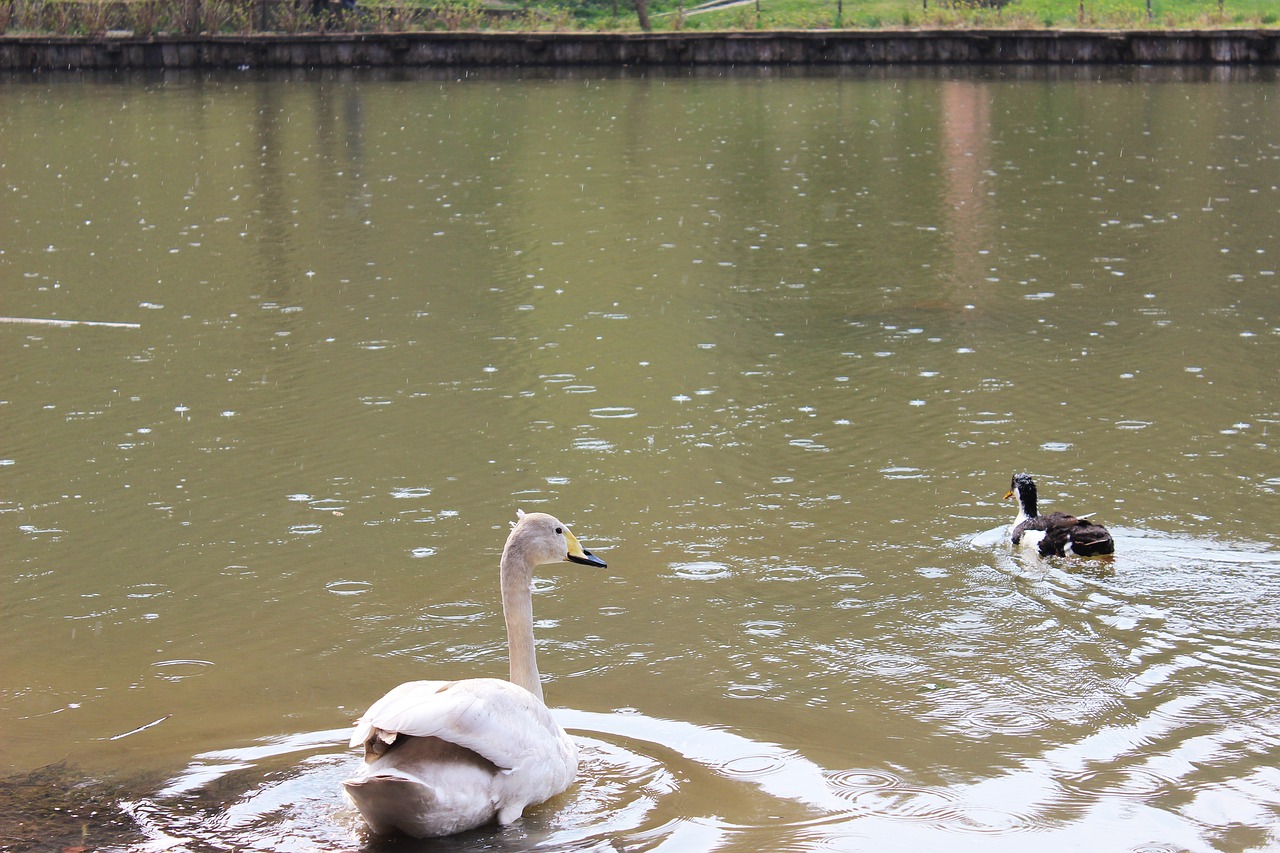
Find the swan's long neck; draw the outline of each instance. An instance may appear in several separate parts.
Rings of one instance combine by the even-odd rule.
[[[543,702],[543,694],[536,659],[533,626],[532,589],[532,567],[523,553],[509,543],[502,556],[501,565],[501,589],[508,639],[510,681],[527,690]]]

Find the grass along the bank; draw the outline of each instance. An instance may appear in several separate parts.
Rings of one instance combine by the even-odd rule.
[[[739,2],[714,8],[682,4],[677,0],[661,0],[650,7],[656,29],[808,29],[831,28],[872,29],[925,28],[1017,28],[1188,29],[1242,27],[1275,27],[1280,21],[1280,0],[1224,0],[1220,7],[1218,0],[1131,0],[1013,0],[1002,6],[932,0],[766,0]]]
[[[384,32],[448,30],[541,31],[639,31],[634,0],[363,0],[354,13],[323,0],[0,0],[0,32],[93,35],[125,31],[144,36],[160,34],[344,31]],[[1157,29],[1272,28],[1280,21],[1280,0],[714,0],[709,4],[679,0],[649,0],[649,16],[654,30],[913,29],[962,28],[1045,29],[1066,28]]]

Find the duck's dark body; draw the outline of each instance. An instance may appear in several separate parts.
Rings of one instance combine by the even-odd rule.
[[[1031,477],[1025,473],[1013,476],[1010,490],[1006,497],[1017,497],[1020,509],[1011,531],[1012,545],[1035,544],[1041,556],[1065,556],[1069,554],[1080,556],[1096,556],[1114,553],[1114,541],[1105,527],[1066,513],[1056,512],[1044,516],[1038,514],[1036,487]]]
[[[1029,531],[1043,531],[1044,535],[1037,544],[1040,556],[1065,556],[1068,552],[1080,556],[1094,556],[1114,553],[1114,541],[1105,527],[1065,513],[1055,512],[1048,515],[1029,518],[1013,526],[1011,540],[1014,545],[1019,545],[1025,533]]]

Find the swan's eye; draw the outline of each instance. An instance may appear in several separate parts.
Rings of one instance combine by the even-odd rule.
[[[555,532],[558,536],[559,535],[563,534],[563,528],[559,527],[555,527]]]

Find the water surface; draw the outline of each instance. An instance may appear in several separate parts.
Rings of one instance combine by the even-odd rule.
[[[496,561],[515,508],[556,512],[610,568],[545,567],[535,603],[546,696],[584,751],[579,784],[513,828],[466,835],[443,850],[1024,850],[1031,844],[1129,850],[1254,850],[1280,845],[1278,433],[1280,426],[1280,121],[1273,70],[917,70],[514,75],[313,73],[8,79],[0,83],[0,316],[124,325],[2,324],[0,512],[5,594],[0,604],[0,756],[9,775],[64,761],[84,776],[117,781],[150,849],[345,850],[369,843],[338,789],[357,758],[342,745],[351,719],[398,681],[506,673]],[[1092,514],[1116,534],[1114,560],[1026,560],[1004,548],[1009,475],[1036,474],[1044,507]]]

